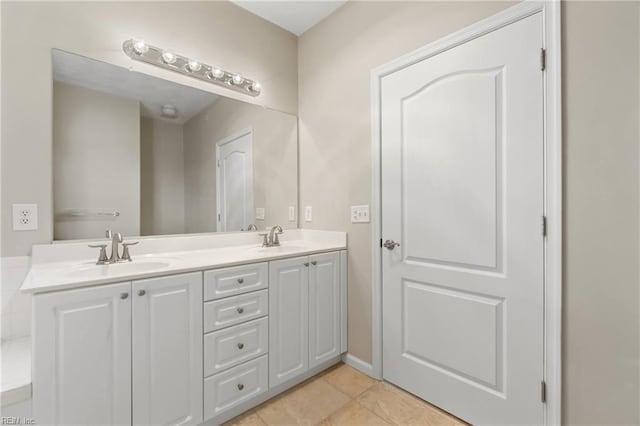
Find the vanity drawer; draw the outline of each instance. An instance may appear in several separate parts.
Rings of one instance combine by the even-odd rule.
[[[208,378],[204,379],[204,417],[205,421],[243,403],[256,396],[265,392],[268,388],[268,357],[266,355],[238,366],[229,370]]]
[[[268,263],[259,263],[235,267],[206,271],[204,273],[204,301],[212,300],[266,288],[268,287]]]
[[[263,316],[268,315],[268,290],[262,290],[255,292],[204,303],[204,331],[205,333],[217,330]]]
[[[219,372],[264,354],[268,352],[268,317],[255,320],[204,335],[204,373],[205,377]]]

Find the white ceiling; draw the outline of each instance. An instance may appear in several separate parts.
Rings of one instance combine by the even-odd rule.
[[[342,1],[326,0],[328,1],[309,0],[287,1],[255,0],[231,0],[236,4],[252,13],[265,19],[298,36],[299,36],[322,20],[346,2],[346,0]]]
[[[143,116],[169,121],[178,124],[183,124],[217,99],[218,95],[133,71],[124,68],[55,49],[52,51],[53,73],[53,80],[139,101],[141,105],[141,112]],[[169,103],[177,108],[178,116],[174,119],[168,119],[161,116],[161,106]]]

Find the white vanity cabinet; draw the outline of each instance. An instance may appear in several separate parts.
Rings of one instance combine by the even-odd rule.
[[[343,306],[341,302],[343,293],[341,266],[341,257],[339,252],[328,253],[270,262],[270,387],[275,387],[304,373],[309,369],[316,367],[339,356],[343,352],[342,345]]]
[[[57,425],[102,425],[131,423],[131,302],[131,282],[40,294],[33,297],[33,368],[32,373],[34,417],[38,424]]]
[[[270,368],[269,381],[270,387],[274,387],[303,373],[309,368],[309,288],[308,284],[309,272],[309,260],[308,256],[270,262],[269,267],[270,271],[269,284],[270,295],[269,299],[270,321]]]
[[[195,272],[152,279],[40,294],[33,296],[34,318],[33,348],[34,352],[33,397],[34,416],[38,424],[119,425],[133,424],[197,424],[202,422],[203,405],[202,386],[202,272]]]
[[[132,341],[133,369],[133,425],[197,424],[202,422],[203,391],[202,386],[203,365],[202,272],[191,273],[136,281],[132,283],[133,336]]]

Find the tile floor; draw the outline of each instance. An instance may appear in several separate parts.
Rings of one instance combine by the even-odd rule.
[[[325,426],[342,425],[413,425],[417,426],[444,425],[465,425],[462,421],[439,409],[392,385],[377,381],[344,364],[340,364],[306,381],[273,399],[228,422],[225,426],[258,426],[317,425]]]

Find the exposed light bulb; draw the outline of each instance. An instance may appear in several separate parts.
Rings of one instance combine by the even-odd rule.
[[[219,68],[212,68],[210,75],[214,78],[220,79],[220,78],[224,77],[224,71]]]
[[[200,70],[201,69],[201,65],[198,61],[192,60],[191,59],[188,63],[187,67],[189,71],[194,72],[196,72]]]
[[[165,52],[162,53],[162,61],[166,64],[172,64],[176,62],[176,57],[173,53],[165,51]]]
[[[243,83],[244,81],[244,77],[241,77],[243,76],[239,74],[235,74],[234,76],[233,74],[232,80],[234,84],[239,85]]]
[[[133,48],[136,54],[141,55],[147,52],[148,51],[148,47],[146,43],[142,40],[135,40],[133,44]]]
[[[250,89],[256,92],[260,92],[261,88],[261,84],[259,82],[255,81],[251,84]]]

